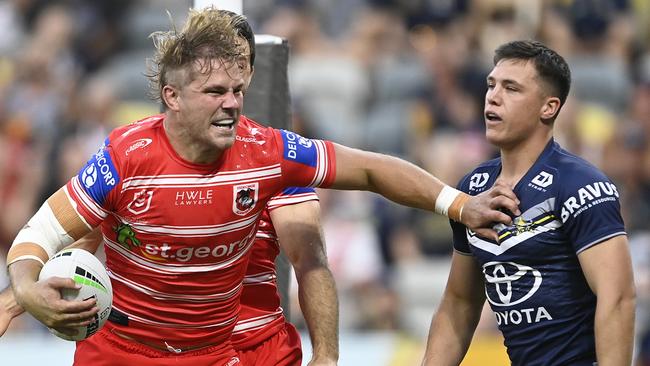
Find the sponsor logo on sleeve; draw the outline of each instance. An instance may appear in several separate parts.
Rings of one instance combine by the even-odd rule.
[[[576,217],[593,207],[602,203],[617,201],[619,197],[619,194],[615,185],[609,182],[603,181],[599,181],[584,186],[578,189],[576,193],[564,201],[561,211],[561,216],[562,222],[566,222],[571,217]]]
[[[120,178],[110,156],[103,145],[98,152],[92,156],[92,157],[80,171],[78,177],[85,191],[98,203],[102,205],[110,192],[118,183]]]
[[[233,188],[233,204],[232,208],[234,213],[241,216],[245,215],[253,210],[258,200],[258,194],[259,188],[257,182],[253,183],[236,185]]]
[[[142,139],[135,140],[135,142],[130,146],[126,149],[125,154],[127,156],[131,153],[138,149],[142,149],[148,146],[152,141],[152,139],[148,138],[140,138]]]
[[[283,155],[285,160],[293,161],[313,167],[317,166],[317,153],[316,148],[312,140],[303,137],[290,131],[282,130],[281,131],[283,141],[284,151]]]
[[[471,176],[469,183],[469,190],[472,191],[485,187],[489,179],[489,174],[487,173],[476,173]]]

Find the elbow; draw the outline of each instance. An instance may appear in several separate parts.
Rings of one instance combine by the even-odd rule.
[[[331,276],[331,272],[327,264],[319,261],[312,261],[308,263],[303,263],[300,265],[294,265],[294,269],[297,280],[298,279],[308,276],[320,274],[323,274]]]
[[[321,272],[325,271],[330,272],[327,257],[323,250],[317,253],[313,253],[309,255],[289,256],[289,259],[292,265],[295,272],[297,279],[307,274],[315,272]]]
[[[609,308],[622,314],[629,314],[634,315],[636,307],[636,291],[635,286],[632,284],[620,289],[615,295],[611,296],[604,296],[604,298],[598,297],[600,301],[610,306],[605,305],[605,308]]]

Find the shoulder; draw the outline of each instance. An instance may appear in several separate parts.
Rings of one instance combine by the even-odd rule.
[[[115,150],[121,148],[127,150],[131,147],[131,150],[139,148],[138,146],[130,147],[132,143],[139,143],[139,147],[142,147],[151,144],[153,141],[156,130],[161,127],[165,116],[161,114],[159,115],[155,115],[114,129],[109,135],[108,141],[113,147]]]
[[[598,168],[586,160],[578,156],[563,149],[558,146],[554,150],[552,155],[547,164],[549,172],[553,174],[559,185],[564,190],[574,190],[584,186],[586,184],[597,182],[610,182],[609,178]]]
[[[161,150],[164,143],[161,139],[159,133],[163,125],[164,115],[160,114],[149,117],[130,124],[119,127],[113,130],[109,135],[105,143],[110,149],[117,162],[123,162],[144,157],[152,156],[152,152]]]
[[[236,139],[239,142],[253,142],[266,139],[273,138],[275,129],[271,127],[263,125],[243,115],[242,115],[239,122]]]

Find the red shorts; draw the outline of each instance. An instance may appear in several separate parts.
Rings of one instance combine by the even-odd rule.
[[[239,358],[242,366],[300,366],[302,362],[302,355],[300,335],[294,326],[289,323],[285,323],[285,327],[274,335],[255,347],[239,350]]]
[[[164,366],[168,365],[183,366],[243,366],[239,361],[237,354],[229,343],[212,346],[179,354],[159,350],[120,337],[111,332],[109,326],[105,326],[93,336],[83,341],[77,342],[74,360],[74,366],[85,366],[89,365],[96,366]]]

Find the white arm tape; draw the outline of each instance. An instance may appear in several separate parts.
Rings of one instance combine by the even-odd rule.
[[[448,217],[448,212],[449,208],[452,204],[456,198],[461,192],[447,185],[445,185],[442,189],[435,201],[435,212]]]
[[[38,245],[43,248],[50,258],[61,249],[75,241],[63,228],[54,215],[48,203],[46,201],[37,212],[20,231],[12,244],[12,247],[21,243],[33,243]],[[23,256],[20,259],[28,259]]]

